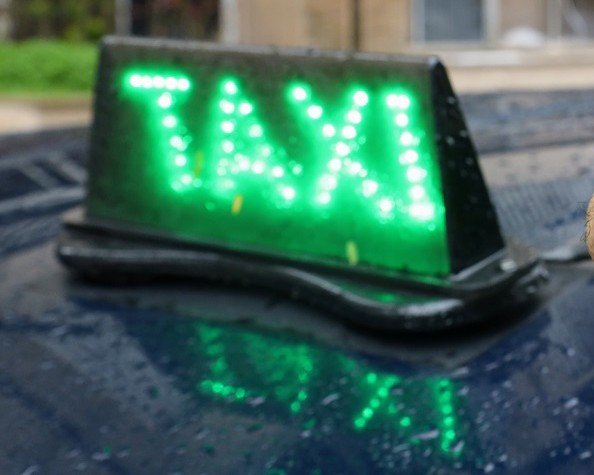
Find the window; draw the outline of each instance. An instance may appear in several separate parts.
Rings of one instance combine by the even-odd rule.
[[[413,4],[413,38],[418,41],[480,41],[484,38],[483,13],[484,9],[483,0],[415,0]]]

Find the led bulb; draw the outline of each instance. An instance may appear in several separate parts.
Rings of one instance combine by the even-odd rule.
[[[221,128],[223,132],[228,134],[233,132],[235,128],[235,126],[233,122],[229,121],[225,121],[221,123]]]
[[[411,103],[409,97],[405,95],[401,94],[389,94],[386,99],[386,104],[391,108],[396,108],[404,110],[409,108]]]
[[[235,160],[238,164],[240,170],[245,171],[249,170],[251,162],[250,161],[245,155],[240,154],[236,154],[235,156]]]
[[[359,174],[362,170],[363,168],[361,163],[357,162],[352,162],[349,166],[349,170],[348,170],[351,175],[355,175]]]
[[[252,165],[252,171],[256,174],[262,174],[264,171],[266,167],[265,163],[263,162],[264,161],[258,160]]]
[[[143,81],[143,77],[137,74],[135,74],[130,77],[130,85],[131,85],[136,88],[142,87]]]
[[[410,216],[416,219],[423,221],[432,220],[435,215],[435,207],[431,204],[414,204],[410,206],[409,211]],[[444,414],[446,411],[444,406],[444,408]]]
[[[292,92],[292,96],[298,101],[303,101],[308,98],[306,97],[308,96],[307,92],[304,87],[299,86],[297,86],[293,88]]]
[[[319,204],[324,205],[328,204],[331,200],[331,197],[330,193],[326,192],[321,192],[323,193],[318,194],[316,199]]]
[[[319,183],[319,184],[322,189],[329,190],[336,188],[337,184],[337,179],[335,176],[331,175],[325,175],[320,178]]]
[[[165,81],[165,85],[168,90],[173,90],[177,89],[178,83],[178,81],[173,77],[167,77]]]
[[[419,200],[425,197],[426,193],[425,189],[423,186],[419,185],[415,185],[410,189],[409,193],[410,197],[414,200]]]
[[[170,145],[178,150],[184,150],[185,148],[185,143],[181,136],[175,136],[170,139]]]
[[[377,191],[379,187],[379,186],[377,182],[373,180],[364,180],[362,184],[362,192],[365,197],[370,197],[374,195]]]
[[[336,130],[334,126],[330,124],[325,124],[322,129],[322,133],[325,137],[330,138],[334,136],[336,132]]]
[[[172,128],[176,126],[177,125],[177,121],[176,117],[172,115],[165,116],[162,122],[164,126],[168,128]]]
[[[293,200],[296,196],[296,192],[294,188],[287,186],[281,188],[280,192],[282,196],[285,200],[289,201]]]
[[[263,135],[263,131],[262,127],[258,124],[253,124],[249,129],[249,133],[250,137],[255,137],[253,138],[260,137]]]
[[[399,161],[401,164],[405,165],[409,165],[413,164],[417,162],[419,158],[419,156],[417,152],[413,150],[407,150],[400,156]]]
[[[235,105],[231,102],[225,99],[224,99],[219,102],[219,106],[222,111],[226,114],[232,114],[235,110]]]
[[[158,105],[162,108],[166,109],[171,107],[173,103],[173,99],[171,94],[169,93],[164,93],[159,97],[158,101]]]
[[[369,103],[369,98],[367,93],[363,91],[356,91],[353,97],[353,100],[356,105],[361,107],[367,105],[368,101]]]
[[[347,114],[347,120],[352,123],[354,124],[358,124],[362,121],[362,116],[360,112],[356,110],[350,110]]]
[[[357,134],[356,129],[352,125],[348,125],[348,126],[343,127],[342,132],[343,137],[346,139],[354,139]]]
[[[335,147],[335,149],[336,153],[340,156],[344,156],[348,155],[351,151],[350,147],[346,144],[343,142],[338,142]]]
[[[280,178],[284,176],[284,172],[283,168],[279,166],[274,166],[271,171],[272,175],[276,178]]]
[[[404,127],[408,125],[409,123],[409,118],[407,114],[403,113],[400,113],[396,115],[394,120],[396,125],[400,127]]]
[[[153,87],[153,80],[151,76],[146,75],[142,77],[142,87],[149,89]]]
[[[224,84],[224,89],[227,94],[234,95],[238,92],[238,87],[235,81],[231,80],[227,80]]]
[[[340,158],[334,157],[328,163],[328,168],[333,171],[337,172],[341,169],[342,165],[342,162]]]
[[[153,83],[154,87],[158,89],[162,89],[165,88],[166,82],[165,78],[162,76],[155,76],[153,79]]]
[[[253,106],[250,103],[246,102],[242,102],[239,106],[239,113],[242,115],[246,115],[250,114],[253,110]]]
[[[386,198],[382,198],[378,203],[378,206],[380,210],[383,214],[387,214],[389,213],[393,210],[394,206],[394,202],[390,199]]]
[[[231,153],[234,151],[235,147],[232,141],[228,140],[224,140],[226,141],[223,141],[221,147],[225,153]]]
[[[322,116],[323,112],[323,110],[321,106],[317,105],[312,105],[308,107],[307,112],[309,116],[313,119],[318,119]]]
[[[178,80],[178,87],[180,91],[186,91],[190,89],[191,85],[191,84],[189,80],[185,78],[182,78]]]
[[[407,178],[409,181],[414,183],[422,180],[426,177],[427,173],[425,169],[418,167],[410,167],[407,171]]]
[[[401,133],[403,134],[400,137],[400,141],[403,146],[410,146],[414,144],[415,143],[415,139],[412,133],[408,132]]]
[[[260,148],[260,152],[263,158],[264,157],[270,157],[272,153],[272,150],[270,146],[268,145],[264,145]]]

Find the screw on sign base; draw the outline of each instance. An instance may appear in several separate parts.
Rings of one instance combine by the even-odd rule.
[[[588,251],[590,251],[590,255],[594,260],[594,223],[592,222],[594,219],[594,197],[593,195],[588,206],[588,212],[586,216],[586,242],[588,245]]]

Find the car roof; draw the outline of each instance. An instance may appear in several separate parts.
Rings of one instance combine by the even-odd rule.
[[[588,473],[592,470],[593,421],[592,348],[594,293],[594,264],[584,260],[567,262],[560,250],[572,248],[580,255],[585,204],[593,188],[594,141],[586,134],[594,91],[568,91],[564,93],[505,93],[462,98],[482,159],[481,163],[507,237],[528,243],[556,258],[548,266],[551,279],[536,304],[499,315],[496,319],[459,330],[419,335],[368,332],[283,296],[264,291],[185,280],[164,280],[144,285],[98,284],[76,278],[59,265],[54,255],[61,213],[81,203],[87,140],[83,129],[1,138],[0,142],[0,265],[0,420],[5,428],[0,446],[0,472],[9,473],[37,466],[44,472],[64,473],[84,469],[97,473],[451,473],[455,472]]]

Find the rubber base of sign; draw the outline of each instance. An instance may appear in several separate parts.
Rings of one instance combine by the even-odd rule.
[[[337,317],[363,327],[401,331],[430,331],[461,326],[502,316],[512,309],[534,302],[538,287],[548,276],[538,260],[533,259],[509,273],[505,280],[501,280],[495,285],[460,292],[454,283],[451,288],[431,289],[411,284],[392,283],[369,281],[343,271],[314,269],[299,265],[235,253],[128,234],[124,235],[105,228],[101,229],[82,220],[69,221],[66,225],[57,248],[57,255],[64,264],[84,277],[109,282],[136,282],[165,277],[215,280],[230,284],[271,289],[330,312]]]

